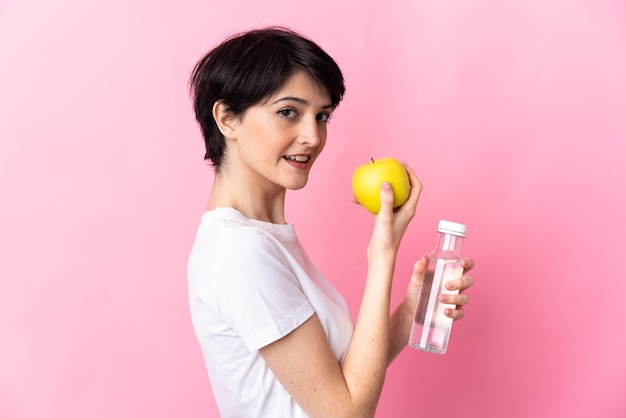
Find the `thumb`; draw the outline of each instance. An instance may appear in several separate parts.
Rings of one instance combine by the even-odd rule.
[[[382,182],[380,188],[380,200],[381,204],[380,205],[379,215],[383,213],[389,214],[393,214],[394,193],[390,183],[388,182]]]
[[[428,257],[424,256],[414,264],[413,270],[409,284],[405,294],[405,305],[410,313],[413,314],[416,312],[418,306],[425,273],[428,266]]]
[[[415,287],[421,287],[424,278],[424,274],[429,264],[429,260],[427,256],[424,256],[414,264],[413,272],[410,283],[410,286]]]

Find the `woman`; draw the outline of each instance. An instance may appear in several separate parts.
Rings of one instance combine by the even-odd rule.
[[[328,120],[344,95],[343,75],[333,59],[313,42],[284,28],[268,28],[240,34],[225,41],[197,63],[191,78],[195,112],[205,140],[206,156],[214,165],[216,174],[206,213],[202,217],[188,267],[190,303],[193,323],[206,363],[216,401],[223,417],[373,417],[378,402],[387,366],[406,345],[416,307],[417,295],[427,263],[426,257],[417,262],[403,303],[389,316],[391,284],[398,247],[409,222],[413,217],[422,186],[412,169],[405,165],[411,184],[410,198],[400,209],[393,210],[393,192],[389,184],[380,185],[382,208],[377,216],[367,252],[369,270],[358,316],[354,326],[344,299],[312,264],[297,239],[293,226],[285,221],[284,207],[286,191],[305,187],[311,167],[325,146]],[[458,307],[447,312],[454,319],[462,318],[467,296],[462,293],[445,301]],[[473,278],[467,274],[453,283],[461,292],[473,284]],[[474,266],[472,260],[465,259],[466,272]]]

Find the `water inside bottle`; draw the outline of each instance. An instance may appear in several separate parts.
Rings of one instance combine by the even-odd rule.
[[[463,269],[459,264],[458,260],[440,260],[426,270],[414,323],[411,332],[410,342],[412,347],[425,351],[442,354],[446,351],[453,320],[444,314],[446,308],[454,309],[455,305],[447,304],[439,302],[438,293],[447,294],[457,294],[459,291],[450,291],[445,288],[445,284],[449,281],[460,277],[463,273]]]

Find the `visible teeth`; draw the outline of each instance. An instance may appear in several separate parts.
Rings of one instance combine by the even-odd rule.
[[[285,158],[293,161],[300,162],[305,162],[309,160],[309,156],[297,155],[295,156],[285,156]]]

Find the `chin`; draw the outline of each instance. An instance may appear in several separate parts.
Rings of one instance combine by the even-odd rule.
[[[307,178],[300,181],[296,181],[289,183],[291,184],[286,185],[286,189],[291,190],[299,190],[304,188],[308,182],[308,178]]]
[[[288,187],[285,187],[289,190],[299,190],[303,189],[306,186],[306,182],[302,184],[292,185]]]

